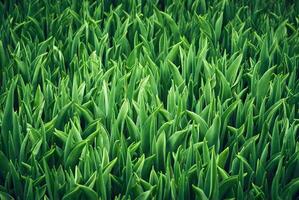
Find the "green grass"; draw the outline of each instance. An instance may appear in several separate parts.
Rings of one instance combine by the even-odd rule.
[[[0,199],[210,199],[294,199],[299,196],[299,1],[191,0],[130,0],[70,1],[28,0],[20,1],[0,1]]]

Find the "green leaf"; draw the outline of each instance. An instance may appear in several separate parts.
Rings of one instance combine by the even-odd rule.
[[[192,185],[193,190],[195,191],[196,195],[199,200],[208,200],[208,198],[202,189],[194,185]]]
[[[157,153],[157,157],[158,165],[160,169],[163,169],[166,161],[166,136],[164,130],[158,137],[156,144]]]
[[[125,100],[122,105],[119,111],[116,122],[118,125],[122,123],[126,118],[128,113],[129,108],[129,104],[128,100]]]
[[[221,12],[221,13],[215,24],[215,31],[216,41],[218,41],[220,37],[222,28],[223,18],[223,12]]]
[[[81,189],[80,191],[80,186],[78,186],[72,190],[68,193],[64,195],[62,199],[65,200],[69,200],[78,199],[82,191]]]
[[[2,177],[6,177],[6,176],[9,171],[9,166],[10,168],[9,163],[9,161],[2,151],[0,151],[0,165],[1,171],[0,169],[0,174]]]
[[[207,141],[209,146],[215,145],[217,147],[219,144],[220,127],[220,123],[221,123],[219,115],[217,114],[214,119],[212,125],[208,130],[206,133],[205,137]]]
[[[202,134],[206,133],[208,129],[208,125],[204,119],[199,115],[191,111],[188,111],[187,109],[187,113],[192,119],[193,120],[199,125],[199,129],[201,130]]]
[[[189,128],[185,128],[185,129],[178,131],[177,131],[170,136],[168,140],[168,142],[169,148],[173,151],[175,151],[178,147],[178,146],[183,144],[184,140],[186,137],[189,130],[187,129]]]
[[[179,49],[181,42],[180,42],[176,44],[172,46],[172,47],[165,59],[166,62],[173,62],[177,56],[177,55],[179,51]]]
[[[92,200],[96,200],[98,199],[98,195],[95,191],[88,187],[83,185],[79,185],[79,187],[82,192],[86,197],[88,199]]]
[[[283,195],[283,196],[287,197],[286,196],[290,198],[294,198],[294,196],[299,190],[299,178],[294,178],[296,179],[291,180],[291,182],[289,182],[286,186],[284,190],[285,191]]]
[[[0,64],[1,68],[4,68],[6,64],[7,60],[6,62],[6,55],[3,45],[3,43],[0,39]]]
[[[220,182],[219,187],[219,198],[224,200],[225,196],[229,190],[236,188],[238,181],[238,177],[236,174],[235,176],[231,176],[227,178]]]
[[[147,191],[142,193],[136,197],[136,200],[145,200],[149,199],[151,192],[152,191]]]
[[[82,153],[83,148],[86,146],[87,142],[88,141],[82,141],[80,142],[72,149],[67,158],[66,161],[65,165],[67,169],[68,168],[74,166],[78,161],[78,160]]]
[[[228,147],[222,151],[217,158],[217,165],[222,168],[224,169],[227,159],[229,155],[229,147]]]
[[[237,74],[241,65],[242,57],[243,59],[243,54],[240,54],[230,65],[227,69],[226,74],[225,72],[228,81],[232,84],[233,84],[237,76]]]
[[[2,121],[1,130],[2,142],[4,153],[8,152],[8,146],[7,142],[9,137],[9,134],[12,134],[13,130],[13,117],[14,107],[13,109],[14,101],[14,92],[16,87],[17,79],[11,83],[9,91],[7,95],[4,111]]]
[[[184,81],[184,80],[177,67],[178,66],[176,66],[170,61],[169,60],[169,65],[167,66],[169,66],[173,76],[174,81],[177,86],[180,86]]]
[[[257,99],[257,103],[261,103],[263,99],[266,95],[268,91],[270,85],[270,81],[274,71],[276,67],[274,66],[266,71],[258,82],[257,85],[257,93],[256,95]]]

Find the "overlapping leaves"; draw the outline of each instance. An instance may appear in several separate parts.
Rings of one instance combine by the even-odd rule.
[[[46,1],[0,1],[0,70],[1,74],[0,117],[1,130],[0,139],[0,198],[7,199],[205,199],[291,199],[298,195],[299,177],[298,141],[299,93],[298,70],[299,56],[298,17],[299,3],[289,1],[272,2],[223,0],[217,1],[196,0],[156,1],[72,1],[68,0],[55,2]]]

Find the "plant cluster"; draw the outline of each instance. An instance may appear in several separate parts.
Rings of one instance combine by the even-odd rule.
[[[299,5],[299,1],[225,0],[110,0],[89,1],[12,0],[0,2],[0,199],[140,199],[295,199],[299,194]]]

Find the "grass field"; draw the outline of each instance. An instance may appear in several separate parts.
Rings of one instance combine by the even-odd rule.
[[[89,1],[65,0],[58,1],[44,0],[0,0],[0,199],[48,199],[52,200],[99,199],[177,200],[190,199],[268,199],[279,200],[298,199],[299,191],[299,1],[271,0],[110,0]]]

